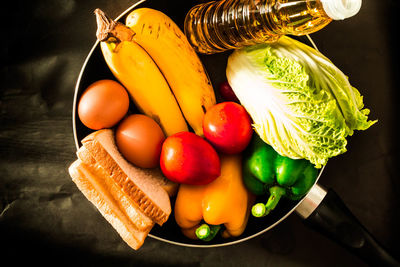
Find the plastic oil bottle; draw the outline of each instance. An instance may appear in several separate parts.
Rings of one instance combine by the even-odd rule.
[[[208,2],[194,6],[186,15],[184,28],[186,36],[191,44],[198,52],[206,54],[211,54],[258,43],[273,42],[277,41],[282,35],[306,35],[317,31],[323,28],[333,20],[342,20],[357,14],[361,6],[361,0],[223,0]]]

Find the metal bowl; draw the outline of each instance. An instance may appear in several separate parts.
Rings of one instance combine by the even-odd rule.
[[[281,199],[277,208],[269,215],[263,218],[255,218],[250,216],[246,229],[242,235],[236,238],[225,239],[218,236],[208,243],[200,240],[192,240],[184,236],[175,221],[172,213],[168,221],[161,227],[157,225],[153,228],[149,235],[151,237],[159,240],[177,245],[195,247],[214,247],[232,245],[247,240],[264,233],[282,221],[293,212],[294,212],[303,199],[296,201],[290,201],[286,199]],[[81,145],[81,140],[86,136],[92,132],[92,130],[84,126],[77,115],[77,105],[81,95],[86,88],[92,83],[101,79],[112,79],[116,80],[106,64],[99,45],[99,41],[96,41],[86,59],[81,70],[76,84],[73,105],[73,113],[72,117],[74,138],[77,150]],[[183,4],[178,6],[170,6],[166,1],[158,0],[150,0],[146,1],[141,1],[133,5],[115,19],[124,22],[127,15],[134,9],[140,7],[150,7],[162,11],[170,17],[183,29],[183,25],[185,14],[196,2],[187,1]],[[211,80],[215,88],[220,83],[226,80],[225,72],[227,59],[231,51],[226,52],[213,55],[199,55]],[[308,35],[297,39],[315,47],[315,45]],[[258,200],[262,201],[266,201],[266,197]],[[174,199],[172,199],[172,204],[172,208],[174,204]],[[217,93],[217,99],[221,99]],[[319,176],[323,173],[321,169]]]

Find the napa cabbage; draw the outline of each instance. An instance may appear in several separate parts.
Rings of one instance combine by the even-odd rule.
[[[289,37],[282,37],[278,42],[271,44],[261,44],[236,50],[229,56],[226,71],[228,81],[239,100],[251,116],[255,130],[260,137],[280,154],[295,159],[304,158],[308,160],[318,168],[326,164],[327,160],[346,151],[347,137],[353,134],[355,130],[365,130],[376,122],[368,120],[369,109],[364,108],[363,98],[357,89],[350,84],[347,76],[340,71],[330,60],[317,50]]]

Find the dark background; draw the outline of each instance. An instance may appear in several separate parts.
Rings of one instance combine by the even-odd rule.
[[[0,131],[0,226],[1,260],[5,262],[51,264],[76,266],[83,265],[142,265],[245,266],[364,266],[365,264],[341,247],[305,226],[295,213],[270,231],[249,241],[226,247],[206,249],[179,247],[148,238],[140,251],[132,251],[78,190],[69,177],[67,168],[75,159],[75,147],[72,129],[72,104],[75,84],[83,63],[95,40],[96,25],[93,10],[99,7],[115,18],[135,1],[119,0],[108,1],[46,0],[29,1],[15,0],[9,3],[4,13],[1,52]],[[351,83],[363,94],[365,106],[371,109],[370,118],[380,121],[365,132],[357,132],[349,138],[348,152],[330,160],[320,181],[322,185],[333,188],[367,229],[394,255],[400,255],[399,205],[400,183],[398,172],[399,156],[399,140],[395,129],[399,120],[397,108],[399,75],[397,35],[399,2],[395,0],[365,1],[359,14],[344,21],[333,22],[320,32],[311,35],[321,52],[331,59],[349,78]],[[180,1],[169,1],[171,5],[179,5]]]

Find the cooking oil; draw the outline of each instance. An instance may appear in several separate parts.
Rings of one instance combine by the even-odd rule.
[[[361,0],[224,0],[208,2],[194,6],[186,15],[184,27],[185,33],[190,43],[199,53],[210,54],[254,44],[277,41],[282,35],[305,35],[318,31],[334,20],[344,19],[357,14],[361,6]]]

